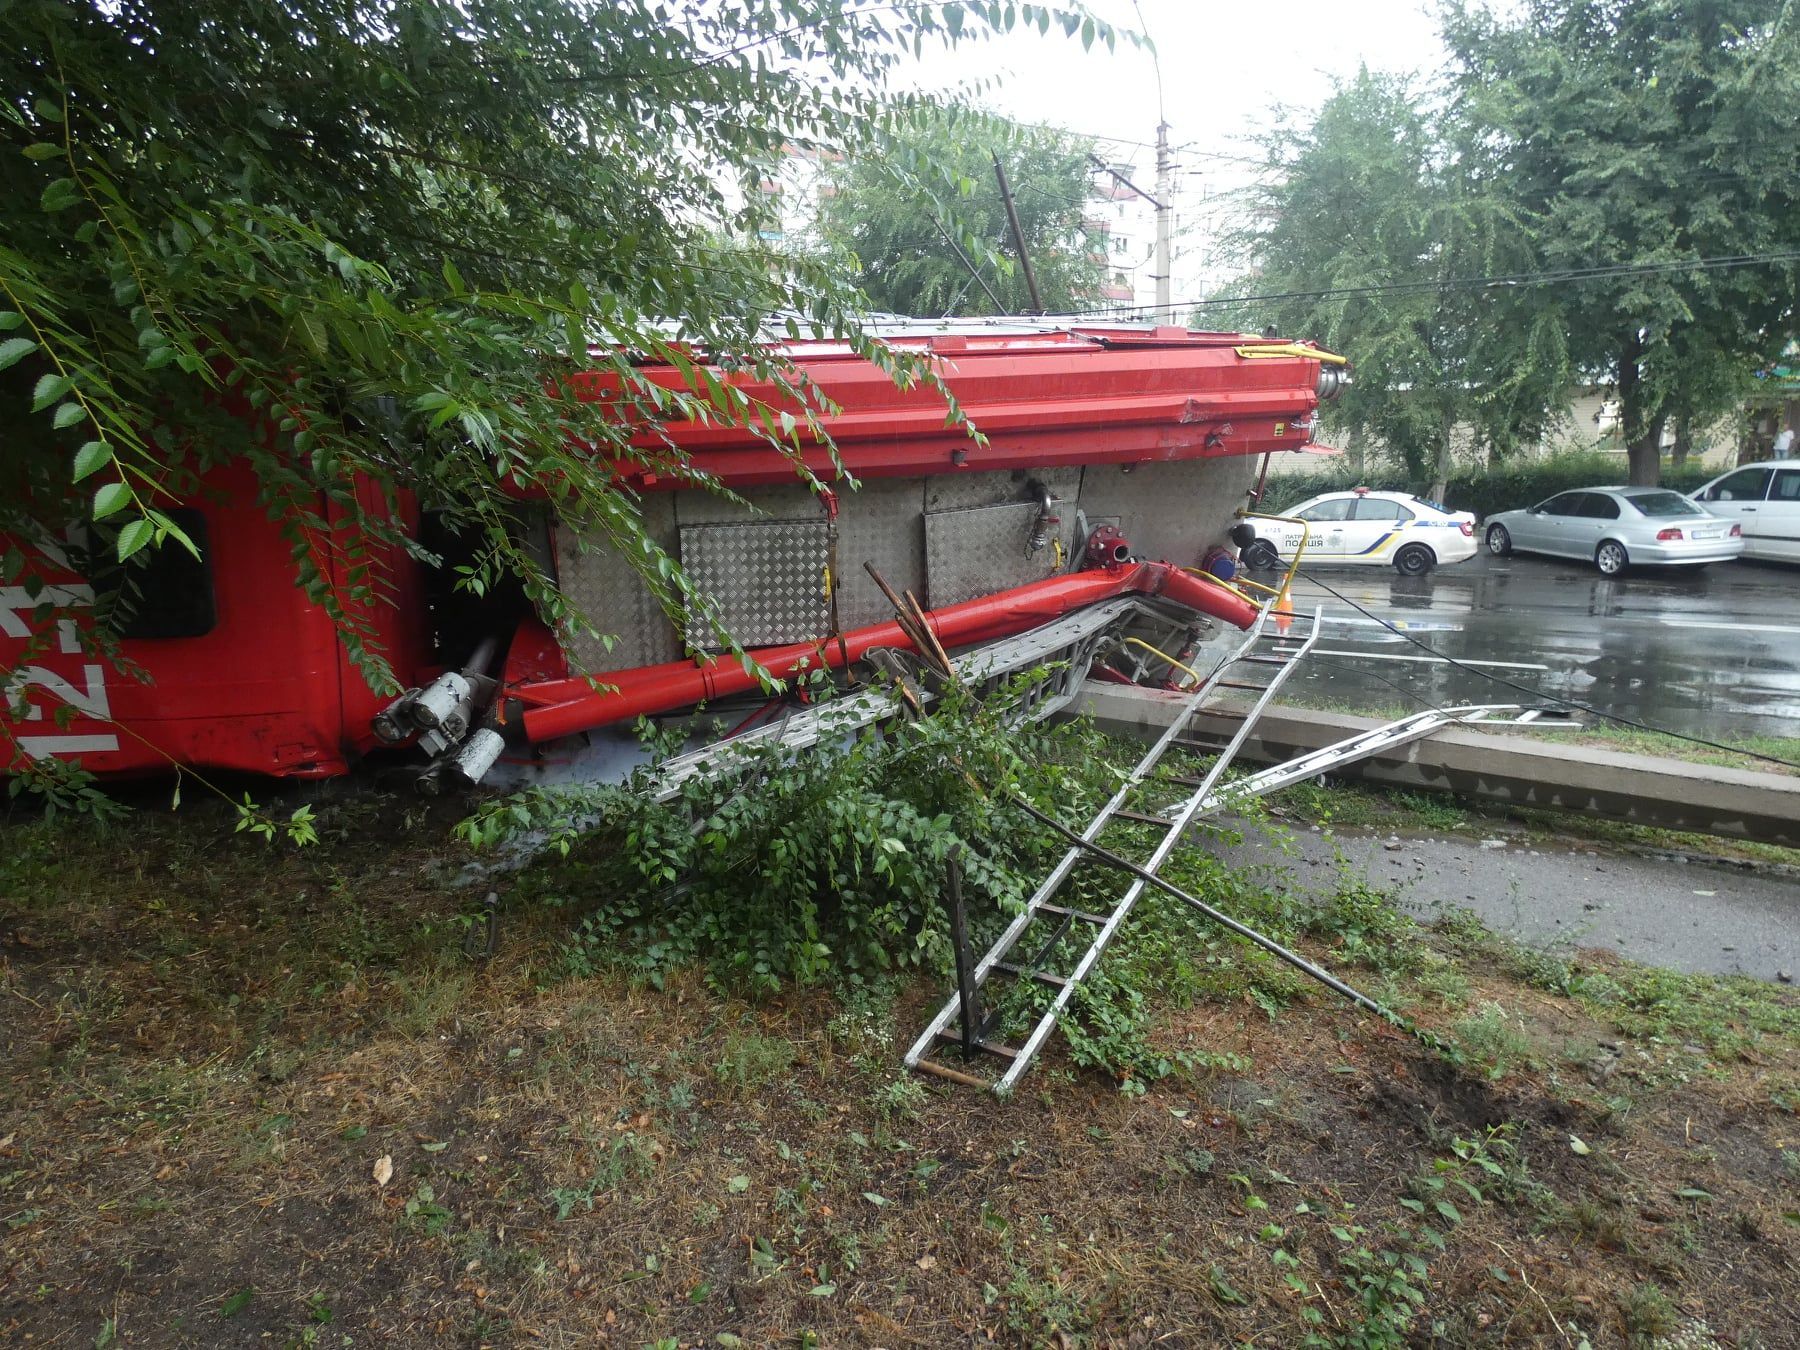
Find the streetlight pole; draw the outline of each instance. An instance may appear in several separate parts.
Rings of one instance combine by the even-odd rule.
[[[1160,324],[1173,322],[1171,244],[1172,224],[1171,181],[1171,158],[1168,140],[1169,127],[1166,121],[1160,121],[1157,130],[1156,157],[1156,233],[1155,254],[1156,322]]]

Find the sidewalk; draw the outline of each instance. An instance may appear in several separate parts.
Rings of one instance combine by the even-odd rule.
[[[1427,924],[1448,908],[1467,907],[1498,933],[1535,944],[1609,948],[1632,960],[1687,972],[1744,975],[1767,980],[1800,976],[1800,880],[1728,863],[1684,862],[1605,850],[1534,845],[1512,835],[1407,837],[1292,825],[1298,855],[1287,860],[1296,885],[1308,892],[1328,892],[1335,887],[1337,851],[1378,886],[1398,888],[1400,907]],[[1274,863],[1267,846],[1249,842],[1222,856],[1246,865]]]

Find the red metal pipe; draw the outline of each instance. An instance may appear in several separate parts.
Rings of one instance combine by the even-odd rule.
[[[1244,628],[1255,622],[1256,607],[1237,593],[1166,563],[1147,562],[1058,576],[927,613],[926,619],[942,644],[951,649],[999,640],[1028,630],[1068,613],[1127,593],[1155,595]],[[740,661],[725,656],[699,664],[679,662],[583,677],[534,682],[507,689],[507,696],[526,705],[522,720],[529,740],[542,742],[601,726],[760,689],[760,679]],[[794,644],[752,652],[755,662],[775,678],[786,679],[805,666],[839,667],[862,659],[872,648],[912,646],[898,624],[890,622],[850,631],[840,641]],[[614,687],[596,692],[593,681]]]

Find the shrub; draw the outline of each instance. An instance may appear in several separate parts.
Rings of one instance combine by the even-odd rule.
[[[860,981],[910,966],[947,964],[947,926],[941,904],[947,860],[959,856],[973,927],[1017,903],[1057,843],[1045,831],[1021,828],[1021,814],[1000,799],[1009,788],[1050,807],[1090,795],[1095,757],[1083,732],[1014,725],[1011,715],[1018,698],[1043,672],[1021,676],[1013,691],[981,702],[955,690],[924,720],[862,730],[838,744],[796,750],[769,746],[742,750],[730,771],[709,780],[689,779],[675,799],[659,803],[641,786],[535,790],[490,802],[460,830],[479,845],[522,834],[543,836],[565,856],[527,878],[527,889],[543,902],[587,907],[567,956],[569,969],[580,974],[602,963],[623,964],[655,982],[680,964],[702,963],[720,987],[757,994],[840,977]]]

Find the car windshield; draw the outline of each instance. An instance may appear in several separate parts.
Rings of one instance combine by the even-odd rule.
[[[1633,495],[1626,499],[1644,516],[1654,518],[1703,515],[1708,514],[1684,497],[1672,491],[1661,491]]]

